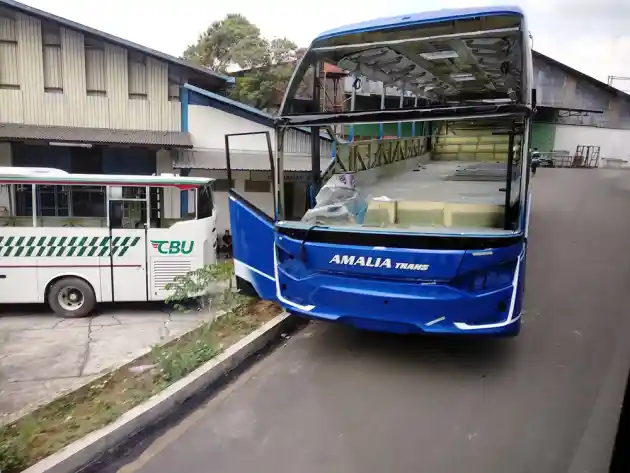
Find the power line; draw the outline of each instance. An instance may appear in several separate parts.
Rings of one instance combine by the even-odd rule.
[[[610,75],[607,82],[609,86],[612,86],[617,88],[622,91],[626,92],[630,92],[630,76],[614,76]],[[623,88],[615,86],[615,81],[624,81],[628,84],[627,86]]]

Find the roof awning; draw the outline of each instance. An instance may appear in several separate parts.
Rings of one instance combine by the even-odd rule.
[[[33,140],[60,143],[74,143],[100,145],[117,145],[115,144],[142,146],[158,146],[168,148],[192,148],[193,144],[189,133],[185,132],[167,131],[133,130],[48,126],[40,126],[16,124],[0,124],[0,141],[16,141]]]

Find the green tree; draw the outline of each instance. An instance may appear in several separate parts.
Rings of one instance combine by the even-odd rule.
[[[283,64],[293,62],[297,59],[297,54],[298,48],[296,43],[286,38],[275,38],[270,42],[269,49],[269,55],[268,60],[272,65]]]
[[[207,30],[200,35],[196,43],[189,46],[182,55],[186,59],[219,72],[225,73],[229,65],[237,65],[243,68],[250,68],[259,65],[268,52],[268,45],[261,35],[259,28],[247,20],[242,14],[228,14],[225,19],[213,22]]]
[[[283,93],[292,73],[296,58],[297,44],[285,38],[275,38],[269,44],[268,51],[258,66],[251,69],[242,76],[237,78],[235,86],[231,92],[231,96],[235,99],[261,109],[269,106],[272,101]]]
[[[236,79],[236,83],[231,92],[232,98],[258,108],[266,108],[277,95],[282,94],[291,75],[296,60],[303,51],[293,42],[286,38],[276,38],[270,41],[263,38],[258,27],[239,14],[228,14],[224,20],[213,22],[207,30],[201,34],[196,43],[188,47],[183,55],[184,58],[217,71],[225,73],[231,65],[247,71]]]

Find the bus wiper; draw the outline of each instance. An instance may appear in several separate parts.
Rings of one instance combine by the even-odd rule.
[[[315,228],[320,226],[316,224],[311,226],[306,230],[304,237],[301,242],[300,249],[300,260],[304,263],[306,263],[306,253],[305,244],[307,241],[310,234],[310,232]]]

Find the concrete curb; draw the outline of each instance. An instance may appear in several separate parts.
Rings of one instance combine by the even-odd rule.
[[[264,348],[294,324],[289,314],[285,313],[278,316],[224,351],[218,356],[148,400],[127,412],[111,424],[87,435],[23,471],[23,473],[74,473],[87,466],[109,450],[121,444],[127,439],[150,425],[164,418],[186,400],[213,383],[251,356]]]

